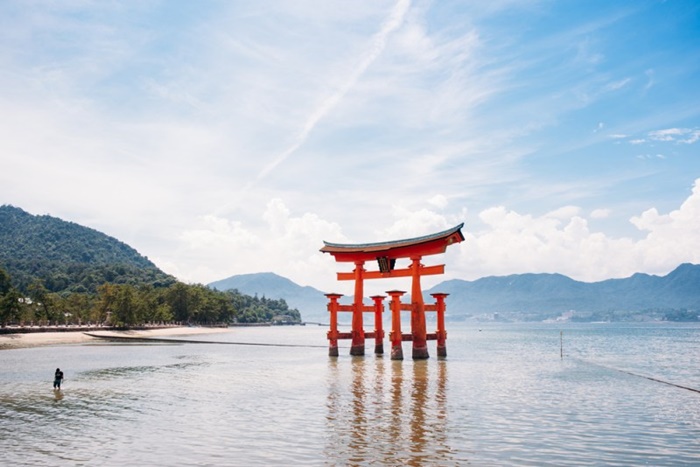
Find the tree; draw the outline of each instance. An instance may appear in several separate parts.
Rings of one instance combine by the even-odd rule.
[[[175,286],[170,287],[166,295],[166,299],[174,319],[181,322],[189,322],[192,313],[190,299],[189,289],[186,284],[179,282],[174,285]]]
[[[6,294],[12,289],[12,284],[10,275],[2,268],[0,268],[0,298]]]
[[[28,286],[28,293],[33,305],[35,309],[35,314],[36,318],[41,320],[56,321],[61,320],[61,317],[55,308],[55,298],[44,286],[42,280],[35,280]]]
[[[114,302],[114,307],[112,316],[112,320],[115,325],[122,326],[132,326],[143,322],[139,313],[140,309],[137,297],[135,296],[133,287],[129,285],[119,285],[114,287],[116,288],[116,294]]]
[[[4,326],[18,320],[21,314],[21,306],[20,301],[22,297],[20,293],[16,289],[12,288],[6,293],[0,296],[0,323]]]

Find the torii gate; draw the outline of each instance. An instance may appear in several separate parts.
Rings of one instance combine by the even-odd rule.
[[[384,296],[373,296],[374,306],[365,307],[363,303],[363,280],[368,279],[412,277],[411,298],[412,304],[402,304],[400,298],[406,291],[392,290],[386,292],[391,296],[392,324],[390,339],[392,345],[391,358],[395,360],[403,360],[402,340],[410,340],[413,344],[412,359],[429,359],[427,340],[437,340],[438,357],[446,357],[446,332],[444,324],[445,298],[448,294],[441,293],[431,294],[436,300],[435,304],[425,305],[419,278],[424,275],[444,274],[444,265],[424,266],[419,262],[423,256],[444,253],[449,245],[463,241],[464,237],[461,231],[463,223],[455,227],[441,232],[421,237],[394,241],[362,244],[337,244],[324,241],[324,247],[319,251],[333,255],[338,262],[351,262],[355,264],[354,272],[337,272],[337,280],[355,280],[354,301],[352,305],[340,305],[338,301],[342,294],[325,294],[329,298],[330,328],[328,333],[329,345],[329,356],[338,356],[337,339],[352,339],[350,354],[354,356],[365,355],[365,338],[375,338],[375,353],[382,354],[384,333],[382,323],[383,302]],[[339,311],[352,311],[352,333],[340,333],[337,328],[337,315]],[[429,335],[426,331],[425,311],[437,311],[437,332]],[[363,312],[375,312],[375,333],[365,333],[363,327]],[[400,315],[401,310],[411,311],[411,334],[402,334]],[[404,269],[395,269],[396,259],[409,258],[411,262],[410,266]],[[379,271],[366,271],[364,267],[365,261],[378,261]]]

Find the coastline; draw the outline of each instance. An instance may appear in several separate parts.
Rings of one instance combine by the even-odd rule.
[[[70,344],[81,344],[100,341],[100,339],[87,335],[81,330],[66,332],[42,332],[26,333],[4,334],[0,335],[0,350],[6,350]],[[107,336],[142,337],[183,336],[227,332],[229,328],[209,327],[193,327],[182,326],[162,328],[119,331],[115,330],[89,331],[92,333]]]

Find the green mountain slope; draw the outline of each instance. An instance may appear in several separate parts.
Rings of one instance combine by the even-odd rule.
[[[37,280],[43,281],[45,287],[52,292],[96,292],[97,287],[106,282],[117,284],[148,284],[156,286],[167,286],[176,282],[175,278],[164,273],[149,260],[124,243],[101,232],[47,215],[34,216],[14,206],[4,205],[0,207],[0,266],[10,274],[13,285],[22,291],[26,291],[30,284]]]

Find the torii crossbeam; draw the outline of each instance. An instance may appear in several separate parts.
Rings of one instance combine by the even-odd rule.
[[[337,276],[338,280],[355,280],[353,305],[345,306],[338,304],[339,294],[327,294],[331,316],[331,328],[327,336],[330,342],[329,355],[338,356],[337,339],[352,338],[350,355],[365,355],[365,337],[375,337],[377,342],[375,353],[383,353],[383,335],[381,315],[383,309],[382,300],[386,297],[378,296],[372,297],[375,303],[373,307],[363,307],[363,280],[368,279],[412,277],[411,305],[402,305],[399,298],[406,292],[397,290],[386,291],[391,296],[392,322],[392,330],[390,334],[392,345],[392,359],[404,359],[401,344],[402,340],[411,340],[413,344],[413,359],[428,359],[427,338],[438,340],[438,357],[446,357],[444,320],[445,298],[448,294],[432,294],[436,299],[436,305],[425,305],[419,278],[424,275],[444,274],[444,265],[424,266],[420,263],[423,256],[445,253],[447,246],[463,241],[462,224],[450,229],[430,235],[415,238],[384,242],[360,244],[338,244],[324,241],[324,247],[319,251],[331,254],[339,262],[350,262],[355,264],[354,272],[339,272]],[[337,332],[337,311],[352,311],[352,330],[350,334]],[[438,312],[438,331],[430,336],[426,333],[425,310]],[[411,310],[411,334],[401,334],[400,310]],[[365,333],[363,327],[363,314],[367,311],[375,312],[375,333]],[[396,270],[396,260],[408,257],[412,263],[406,268]],[[364,269],[365,262],[377,260],[379,270],[369,271]]]

